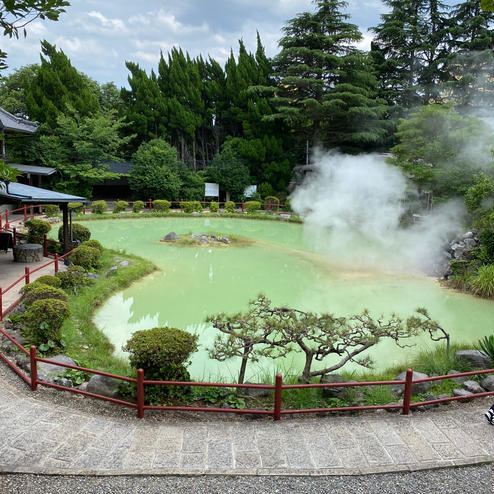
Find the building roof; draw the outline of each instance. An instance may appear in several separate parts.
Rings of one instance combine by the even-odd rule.
[[[2,200],[13,200],[28,203],[57,203],[80,202],[88,202],[88,199],[83,197],[75,196],[41,188],[13,182],[9,183],[7,193],[7,187],[0,181],[0,203]]]
[[[36,133],[38,129],[38,123],[29,121],[13,115],[0,107],[0,131],[17,132],[27,133],[32,134]]]
[[[8,167],[9,166],[16,169],[20,172],[24,174],[29,174],[46,176],[50,176],[56,172],[56,168],[46,167],[42,166],[28,165],[13,163],[8,163]]]
[[[130,162],[102,162],[102,164],[108,166],[108,169],[110,172],[122,174],[129,174],[134,163]]]

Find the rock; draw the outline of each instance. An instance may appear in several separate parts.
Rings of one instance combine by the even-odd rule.
[[[119,264],[121,267],[125,267],[129,266],[129,262],[128,260],[124,260],[119,263]]]
[[[164,236],[162,240],[165,241],[170,241],[179,240],[180,238],[181,237],[174,232],[171,232]]]
[[[453,389],[453,396],[458,396],[465,397],[465,401],[471,401],[467,398],[469,397],[473,394],[472,393],[464,389]]]
[[[118,394],[118,390],[120,382],[112,378],[105,376],[94,374],[90,379],[87,384],[86,391],[97,394],[109,397],[114,397]]]
[[[350,391],[355,388],[347,387],[330,387],[322,388],[322,396],[326,398],[342,398]],[[352,380],[345,380],[341,375],[335,374],[327,374],[322,377],[321,383],[325,384],[332,383],[357,382]]]
[[[67,369],[66,367],[50,364],[41,361],[38,365],[38,371],[48,376],[55,376],[64,373]],[[75,361],[71,358],[67,356],[63,355],[57,355],[49,359],[55,362],[71,365],[77,365]]]
[[[190,214],[196,216],[197,216],[201,214],[202,213],[200,213],[196,211],[195,211]]]
[[[484,391],[483,387],[477,382],[472,380],[468,380],[463,383],[463,387],[468,391],[475,394],[478,393],[483,393]]]
[[[38,380],[41,381],[50,383],[54,383],[54,377],[52,376],[48,376],[42,372],[39,372],[38,370]]]
[[[446,394],[441,394],[439,395],[438,395],[437,399],[443,399],[450,398],[450,395]],[[442,405],[448,404],[450,402],[442,402],[444,403],[439,403]]]
[[[475,350],[462,350],[455,352],[456,359],[462,359],[468,362],[474,367],[482,369],[487,369],[491,368],[491,361],[488,355],[486,355],[483,351]]]
[[[88,382],[86,381],[84,382],[78,386],[78,390],[79,389],[82,391],[86,391],[87,389]]]
[[[192,239],[200,238],[201,236],[201,234],[192,234],[188,237]]]
[[[414,383],[412,386],[412,395],[426,393],[430,390],[431,386],[431,382],[429,380],[428,382]],[[403,395],[404,389],[404,384],[399,386],[392,386],[391,391],[395,396],[399,396]],[[419,372],[413,371],[412,379],[415,380],[419,379],[423,379],[429,377],[428,375]],[[397,381],[404,380],[406,376],[406,371],[404,371],[393,380]]]
[[[270,396],[272,390],[268,389],[258,388],[239,388],[239,389],[244,395],[252,397],[263,397]],[[247,382],[244,384],[263,384],[261,383],[253,383]]]
[[[477,242],[472,238],[468,238],[464,240],[465,247],[468,249],[470,249],[476,246],[477,244]]]
[[[494,375],[489,375],[483,379],[481,383],[482,388],[483,388],[488,391],[494,391]]]
[[[394,409],[385,408],[386,412],[391,413],[401,413],[402,409],[400,408],[392,408]],[[389,403],[389,405],[398,405],[402,406],[403,404],[403,400],[398,400],[400,401],[396,402]]]
[[[465,239],[469,239],[474,237],[474,233],[471,231],[469,231],[464,234],[462,238]]]
[[[86,273],[87,278],[94,279],[99,279],[100,277],[101,276],[95,273],[87,272],[89,273]]]
[[[452,377],[451,380],[459,384],[463,384],[464,382],[469,380],[469,376],[462,376],[458,377]],[[459,374],[461,372],[456,370],[451,370],[449,371],[448,371],[447,375]]]
[[[201,236],[199,240],[199,243],[203,245],[208,244],[209,244],[209,241],[206,236]]]
[[[107,272],[106,273],[106,277],[115,275],[118,268],[117,266],[111,266]]]
[[[55,377],[54,379],[54,383],[65,387],[71,388],[73,387],[73,383],[71,379],[69,379],[61,377]]]
[[[15,363],[22,369],[26,371],[30,371],[30,360],[26,355],[22,354],[18,354],[15,358]]]

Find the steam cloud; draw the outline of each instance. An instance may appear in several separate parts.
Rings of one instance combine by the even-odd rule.
[[[462,231],[461,222],[464,216],[464,208],[461,201],[452,201],[421,217],[419,221],[403,226],[403,218],[407,208],[406,200],[417,196],[417,192],[410,187],[400,169],[385,163],[384,159],[376,155],[354,156],[338,154],[324,154],[317,152],[315,159],[315,170],[292,195],[291,203],[295,212],[305,218],[306,235],[313,248],[327,256],[330,261],[355,270],[375,270],[379,271],[436,274],[446,262],[445,247],[446,243]]]

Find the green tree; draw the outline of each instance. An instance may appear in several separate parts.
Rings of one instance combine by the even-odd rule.
[[[0,107],[17,116],[24,118],[28,117],[25,95],[25,89],[32,81],[36,76],[39,69],[39,64],[31,64],[18,69],[6,76],[0,76]]]
[[[154,198],[155,199],[166,199],[170,201],[180,199],[179,195],[182,184],[178,171],[179,165],[177,154],[177,150],[162,139],[155,139],[141,145],[132,157],[133,165],[129,177],[129,185],[135,196],[142,199]]]

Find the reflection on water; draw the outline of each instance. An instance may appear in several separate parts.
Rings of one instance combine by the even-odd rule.
[[[300,225],[258,221],[190,218],[157,218],[149,219],[87,222],[93,236],[106,246],[142,256],[151,260],[161,269],[110,298],[95,316],[95,322],[108,336],[118,352],[135,330],[167,325],[199,333],[200,351],[193,356],[190,370],[193,378],[236,378],[238,362],[216,362],[208,358],[206,349],[214,339],[215,330],[204,324],[206,316],[220,312],[233,313],[247,309],[247,302],[262,291],[277,304],[307,310],[345,315],[357,313],[367,307],[374,316],[388,316],[393,312],[406,317],[421,305],[451,333],[453,342],[461,340],[473,341],[492,332],[493,303],[441,288],[436,281],[426,277],[353,271],[339,266],[336,259],[326,259],[313,252],[304,244],[303,229]],[[179,234],[213,231],[249,236],[258,240],[254,245],[217,249],[205,247],[176,247],[158,241],[171,230]],[[416,348],[400,349],[391,342],[384,341],[370,351],[379,368],[384,368],[415,352]],[[248,379],[254,379],[256,375],[274,372],[275,368],[294,371],[302,366],[302,355],[294,354],[281,361],[266,361],[250,365]],[[421,347],[434,345],[427,338],[418,341]]]

